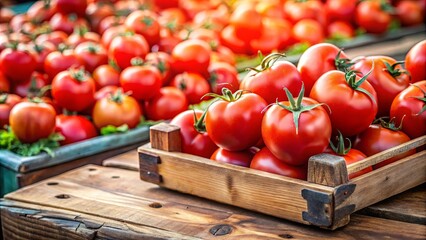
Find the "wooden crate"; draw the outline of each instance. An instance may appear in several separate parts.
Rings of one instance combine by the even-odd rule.
[[[0,197],[7,193],[11,192],[20,188],[67,171],[90,163],[100,165],[105,159],[113,156],[136,148],[149,139],[149,128],[145,126],[120,134],[116,134],[105,136],[99,136],[94,138],[60,147],[54,151],[54,158],[44,153],[30,157],[24,157],[17,155],[5,150],[0,150]]]
[[[247,168],[221,163],[204,158],[180,152],[181,146],[180,131],[179,127],[164,123],[152,126],[150,132],[151,143],[144,145],[138,149],[140,164],[140,178],[145,181],[151,182],[167,188],[255,211],[305,224],[317,226],[333,230],[349,223],[351,214],[359,210],[411,188],[426,182],[426,149],[381,168],[348,181],[348,174],[355,172],[399,154],[426,144],[426,135],[396,147],[367,158],[362,161],[346,166],[344,158],[327,154],[319,154],[310,158],[308,168],[308,181],[300,180]]]

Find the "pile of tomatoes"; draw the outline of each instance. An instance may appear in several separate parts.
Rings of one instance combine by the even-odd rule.
[[[363,56],[350,60],[345,53],[334,45],[327,43],[321,43],[313,46],[303,53],[297,65],[282,59],[280,54],[271,54],[264,58],[260,66],[252,69],[241,82],[239,91],[234,92],[224,87],[222,95],[213,95],[217,98],[204,113],[200,111],[186,111],[175,117],[170,123],[181,127],[182,151],[215,160],[301,179],[306,179],[308,161],[311,156],[326,152],[344,157],[347,165],[426,134],[426,40],[417,43],[407,54],[404,69],[401,62],[387,56]],[[386,165],[416,152],[412,150],[348,176],[352,178]]]

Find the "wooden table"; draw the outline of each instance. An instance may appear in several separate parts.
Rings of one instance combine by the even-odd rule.
[[[175,239],[322,239],[426,239],[426,186],[423,185],[356,213],[351,218],[350,224],[333,232],[295,223],[234,207],[171,191],[139,180],[138,163],[136,151],[131,151],[104,161],[104,166],[89,165],[37,183],[7,195],[0,203],[4,239]]]

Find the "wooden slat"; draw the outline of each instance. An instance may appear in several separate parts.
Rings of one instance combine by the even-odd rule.
[[[329,194],[333,188],[310,183],[300,180],[238,166],[210,161],[200,157],[178,152],[166,152],[151,148],[149,144],[139,147],[139,152],[157,155],[161,158],[161,164],[158,165],[159,173],[163,178],[163,182],[159,184],[164,187],[224,203],[230,204],[252,210],[307,224],[302,218],[302,212],[307,210],[307,204],[305,199],[301,195],[302,189],[309,189]]]
[[[348,170],[348,173],[351,174],[357,172],[370,166],[372,166],[383,161],[391,158],[400,154],[419,147],[426,144],[426,135],[409,141],[405,143],[400,145],[381,152],[377,154],[371,156],[367,158],[347,166]]]
[[[173,239],[190,239],[190,237],[205,239],[344,239],[356,237],[360,239],[425,239],[425,226],[417,224],[412,224],[366,216],[353,215],[350,224],[341,229],[332,232],[291,222],[198,198],[193,196],[178,193],[147,183],[138,180],[138,172],[95,166],[87,166],[22,189],[6,196],[6,201],[0,201],[0,205],[9,212],[21,212],[22,214],[9,215],[12,221],[21,221],[19,225],[25,226],[28,234],[36,233],[41,227],[50,234],[60,232],[64,234],[62,239],[79,239],[71,234],[78,224],[84,222],[77,227],[77,236],[90,236],[95,231],[98,239],[141,239],[141,236],[149,237],[180,236]],[[212,235],[212,229],[218,229],[219,225],[228,227],[233,231],[221,237]],[[56,193],[70,194],[70,198],[60,199],[53,198]],[[161,208],[146,207],[148,202],[155,202],[163,204]],[[37,210],[31,213],[28,209]],[[24,237],[20,239],[30,239]]]
[[[352,180],[351,183],[355,184],[356,186],[355,192],[347,199],[346,204],[355,204],[355,211],[359,210],[373,204],[421,184],[426,182],[426,149],[424,151],[414,154],[402,160],[398,161],[398,163],[391,164],[361,176]]]
[[[116,168],[123,169],[131,170],[135,171],[139,171],[139,163],[137,149],[130,151],[123,154],[118,155],[104,160],[102,164],[103,166]],[[146,144],[146,142],[142,144],[140,145]]]

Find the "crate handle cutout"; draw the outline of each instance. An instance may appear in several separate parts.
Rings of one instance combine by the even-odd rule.
[[[154,154],[146,153],[139,152],[140,166],[140,177],[142,180],[156,184],[160,184],[162,181],[162,177],[159,173],[158,168],[158,164],[162,163],[160,157]]]
[[[328,194],[321,192],[307,189],[303,189],[301,193],[302,197],[307,200],[307,212],[305,211],[302,212],[302,219],[314,225],[322,227],[328,227],[332,225],[331,212],[332,196]]]

